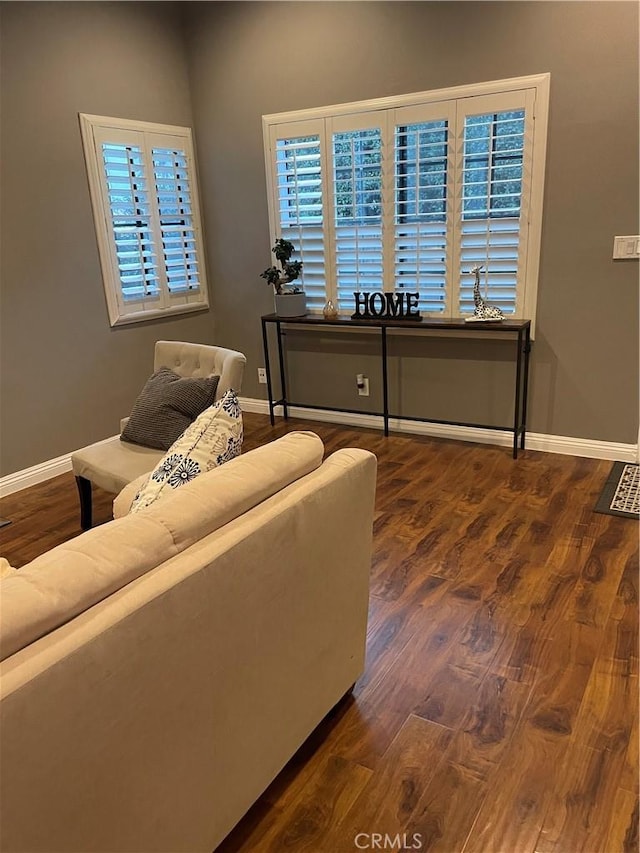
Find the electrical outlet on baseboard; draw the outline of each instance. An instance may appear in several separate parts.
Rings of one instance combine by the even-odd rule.
[[[262,368],[258,368],[258,382],[261,384],[266,384],[267,382],[266,369],[261,367]]]

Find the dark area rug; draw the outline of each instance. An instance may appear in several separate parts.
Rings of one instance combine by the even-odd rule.
[[[615,462],[593,511],[601,513],[636,519],[640,518],[640,469],[638,464],[631,463]]]

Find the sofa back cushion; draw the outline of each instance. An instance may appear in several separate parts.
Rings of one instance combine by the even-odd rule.
[[[89,531],[53,549],[0,581],[0,660],[5,658],[68,621],[122,587],[169,559],[319,466],[323,455],[322,441],[313,433],[295,432],[241,456],[205,474],[144,511],[128,515]]]

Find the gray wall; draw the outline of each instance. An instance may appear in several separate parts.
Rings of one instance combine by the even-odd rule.
[[[257,275],[270,258],[261,120],[264,114],[543,72],[551,72],[550,122],[536,341],[532,358],[530,429],[537,432],[629,443],[638,441],[638,263],[611,261],[614,234],[638,234],[638,8],[636,3],[477,2],[249,3],[191,3],[186,13],[187,47],[211,260],[217,287],[214,293],[216,324],[249,357],[244,392],[248,397],[265,395],[254,376],[262,362],[258,315],[273,310],[269,292]],[[503,346],[476,347],[442,342],[422,345],[402,341],[392,375],[403,379],[395,402],[405,414],[502,423],[511,416],[512,366]],[[301,402],[363,407],[367,401],[356,396],[354,374],[361,371],[371,376],[371,408],[379,406],[379,366],[372,346],[326,337],[317,345],[323,356],[309,352],[315,337],[289,336],[289,368],[295,398]]]
[[[0,474],[17,471],[114,433],[151,369],[153,341],[162,337],[224,344],[247,352],[245,396],[265,396],[254,375],[262,362],[259,315],[272,310],[271,294],[257,275],[270,258],[261,114],[551,71],[551,104],[537,334],[533,356],[530,428],[539,432],[632,443],[637,440],[638,384],[638,264],[611,261],[613,235],[638,233],[638,9],[635,3],[547,2],[201,3],[1,3],[1,184],[2,188]],[[213,311],[183,318],[110,329],[101,281],[77,117],[78,111],[195,126]],[[394,402],[407,414],[462,417],[500,421],[510,404],[501,387],[510,381],[511,367],[501,347],[401,341],[391,376],[403,379]],[[327,338],[322,359],[309,352],[308,338],[292,341],[291,372],[298,396],[308,402],[358,405],[352,375],[363,371],[372,377],[372,404],[380,393],[373,345]]]
[[[163,3],[46,3],[14,2],[2,4],[1,80],[1,239],[1,418],[0,425],[1,473],[6,474],[41,462],[118,432],[119,418],[127,412],[152,368],[154,340],[162,338],[213,342],[212,312],[112,329],[109,324],[101,277],[78,120],[80,112],[192,126],[192,114],[183,41],[175,6]]]

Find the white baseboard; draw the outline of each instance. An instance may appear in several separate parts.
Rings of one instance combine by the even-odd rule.
[[[638,445],[526,432],[526,449],[616,461],[634,462],[638,460]],[[420,421],[391,419],[390,427],[393,431],[509,447],[513,445],[513,435],[508,431],[425,423]],[[288,408],[291,417],[365,428],[382,429],[382,416],[319,410],[294,406]],[[269,414],[268,401],[254,398],[240,398],[243,411],[264,414]],[[281,405],[276,411],[281,414]]]
[[[638,445],[533,433],[526,433],[526,449],[599,459],[628,462],[638,462]],[[389,424],[392,431],[510,447],[512,443],[512,434],[506,431],[427,423],[409,420],[391,419]],[[45,481],[71,470],[71,452],[6,476],[0,479],[0,498]],[[319,410],[300,407],[289,407],[290,417],[355,427],[382,429],[382,417],[373,415]],[[267,401],[253,398],[240,398],[242,411],[261,414],[269,414]],[[119,434],[98,442],[104,444],[119,440]],[[277,410],[281,415],[281,406]]]
[[[562,436],[551,435],[536,433],[526,433],[526,445],[527,449],[598,459],[602,459],[614,461],[633,462],[638,462],[638,445]]]
[[[6,476],[0,479],[0,498],[6,497],[12,494],[60,475],[72,470],[71,459],[71,452]],[[119,435],[115,435],[96,443],[105,444],[119,440]]]

